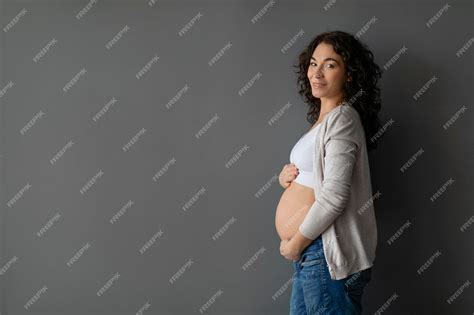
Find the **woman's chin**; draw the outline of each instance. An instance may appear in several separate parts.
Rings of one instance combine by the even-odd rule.
[[[312,93],[313,97],[317,98],[321,98],[321,96],[323,96],[321,92],[320,94],[320,92],[316,90],[312,90]]]

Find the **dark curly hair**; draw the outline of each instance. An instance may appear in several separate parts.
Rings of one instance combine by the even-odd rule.
[[[297,70],[297,85],[300,87],[298,93],[304,97],[304,100],[310,107],[306,118],[309,123],[314,124],[319,117],[321,106],[320,99],[313,96],[310,82],[307,76],[307,72],[310,64],[310,59],[317,46],[322,42],[332,45],[334,51],[343,58],[346,71],[352,76],[352,81],[346,81],[343,88],[343,99],[356,109],[359,113],[366,137],[367,150],[369,151],[377,147],[376,138],[372,139],[373,135],[380,130],[381,124],[377,114],[381,110],[380,90],[377,86],[378,79],[381,77],[382,72],[379,67],[374,61],[373,55],[367,46],[350,34],[342,31],[327,31],[316,36],[299,56],[299,63],[294,66]]]

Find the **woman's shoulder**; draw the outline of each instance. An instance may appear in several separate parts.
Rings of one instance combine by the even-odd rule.
[[[330,117],[328,117],[328,124],[332,125],[333,124],[348,124],[346,123],[358,124],[360,121],[360,116],[358,112],[354,107],[347,103],[341,105],[332,112],[330,113]]]
[[[328,117],[326,130],[325,137],[327,139],[335,137],[350,140],[359,143],[362,141],[362,136],[363,128],[358,111],[355,108],[348,104],[344,104],[332,112],[330,117]]]

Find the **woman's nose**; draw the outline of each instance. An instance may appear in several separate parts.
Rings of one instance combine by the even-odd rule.
[[[321,78],[323,75],[322,71],[319,71],[322,69],[318,68],[316,69],[312,69],[311,74],[311,78],[315,77],[316,78]]]
[[[315,70],[311,75],[311,78],[318,78],[318,79],[324,76],[323,75],[321,72]]]

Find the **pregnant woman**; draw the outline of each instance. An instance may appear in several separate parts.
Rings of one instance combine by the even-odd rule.
[[[381,72],[368,48],[352,35],[340,30],[317,35],[299,56],[298,73],[299,92],[309,106],[307,117],[312,126],[296,143],[290,154],[290,164],[285,165],[279,177],[280,184],[285,188],[277,208],[275,219],[276,230],[281,239],[280,254],[292,262],[294,270],[290,307],[290,315],[333,314],[362,314],[361,298],[364,288],[371,278],[377,242],[377,232],[368,159],[368,152],[375,147],[374,136],[381,126],[377,115],[381,106],[379,89],[377,85]]]

